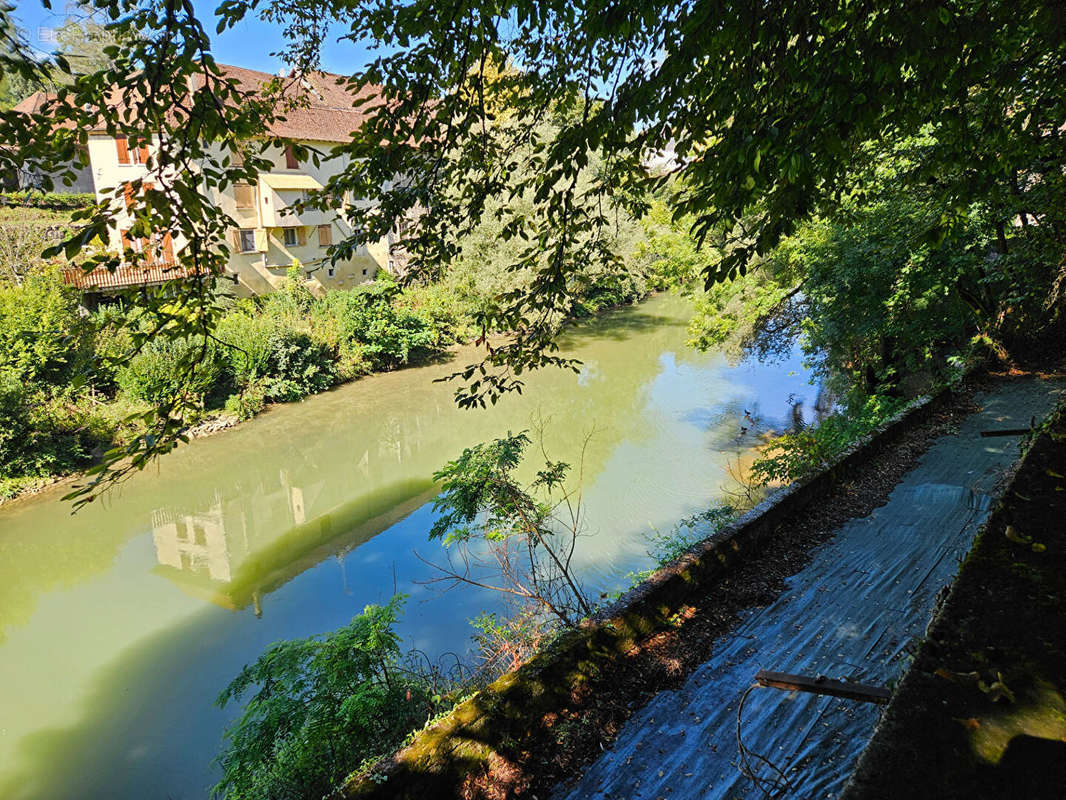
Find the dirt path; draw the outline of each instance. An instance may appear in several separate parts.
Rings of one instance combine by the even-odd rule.
[[[1001,486],[1001,478],[1017,458],[1019,437],[982,438],[980,430],[1025,427],[1051,410],[1061,393],[1060,385],[1026,379],[1007,383],[978,398],[981,409],[964,420],[958,433],[941,435],[895,488],[885,505],[843,524],[769,605],[746,613],[740,625],[714,643],[710,657],[697,667],[678,689],[659,692],[624,724],[612,746],[567,785],[555,788],[557,800],[596,798],[728,798],[765,796],[743,773],[737,741],[737,706],[759,668],[889,684],[905,670],[910,643],[923,634],[938,593],[951,581]],[[872,732],[879,713],[874,705],[760,688],[750,693],[740,719],[744,745],[778,767],[788,782],[788,797],[833,797],[838,793]],[[752,756],[749,770],[774,784],[785,785],[767,764]]]

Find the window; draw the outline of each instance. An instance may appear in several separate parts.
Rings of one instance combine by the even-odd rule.
[[[364,268],[362,271],[362,275],[365,276],[367,275],[367,269]]]
[[[285,149],[286,169],[299,169],[299,162],[294,152],[291,143],[290,145],[286,145]]]
[[[283,238],[285,246],[296,246],[298,241],[297,232],[296,228],[283,228]]]
[[[240,229],[238,239],[240,252],[244,253],[255,252],[256,248],[255,235],[254,229]]]
[[[149,154],[147,146],[141,146],[132,150],[129,147],[128,141],[126,135],[118,135],[115,140],[118,163],[122,165],[139,164],[143,164],[147,162]]]
[[[331,267],[328,268],[327,272],[329,277],[334,277],[335,275],[335,268],[331,266]]]
[[[162,265],[167,266],[173,265],[174,259],[172,238],[170,233],[153,232],[149,238],[141,237],[130,238],[128,230],[120,230],[120,236],[123,250],[130,250],[135,254],[142,257],[142,263],[146,266]],[[137,261],[136,255],[133,261]]]
[[[332,231],[331,225],[318,225],[318,241],[320,247],[327,247],[331,245],[332,241],[331,231]]]
[[[236,208],[241,209],[251,209],[255,207],[255,187],[250,184],[236,184],[234,190]]]

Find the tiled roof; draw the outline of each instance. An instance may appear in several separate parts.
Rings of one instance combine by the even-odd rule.
[[[270,126],[270,133],[281,138],[303,141],[342,143],[351,141],[351,134],[361,126],[375,104],[372,99],[378,96],[380,91],[377,87],[367,87],[356,93],[349,90],[343,77],[335,74],[319,72],[310,73],[302,78],[282,77],[285,97],[299,97],[303,101],[297,106],[280,112],[281,117]],[[256,94],[267,83],[280,77],[272,74],[219,63],[218,67],[224,77],[235,80],[240,90]],[[55,93],[35,92],[15,106],[14,110],[26,113],[39,113],[46,101],[56,98]],[[123,105],[123,92],[116,88],[112,93],[112,103],[117,106]],[[357,99],[372,101],[357,108],[353,105]],[[98,124],[93,130],[103,130],[103,124]],[[71,122],[65,121],[62,127],[71,127]],[[202,76],[195,85],[203,86]]]
[[[36,114],[43,113],[45,104],[53,102],[57,99],[57,94],[52,92],[35,91],[35,92],[22,100],[19,103],[12,107],[12,111],[30,114]],[[57,126],[57,128],[68,129],[73,129],[74,123],[70,120],[65,120]]]
[[[270,133],[286,139],[343,143],[351,140],[351,134],[361,126],[374,104],[372,99],[380,95],[377,87],[367,87],[356,93],[348,89],[342,76],[329,73],[318,72],[308,74],[302,78],[280,78],[286,85],[285,96],[299,96],[303,102],[299,106],[282,111],[283,119],[275,121],[271,126]],[[218,64],[223,76],[235,80],[242,90],[254,93],[259,91],[262,86],[278,77],[267,73],[235,66]],[[357,108],[354,104],[356,100],[371,100]]]
[[[11,110],[23,113],[38,113],[46,101],[55,99],[56,94],[41,91],[37,91],[16,104]]]

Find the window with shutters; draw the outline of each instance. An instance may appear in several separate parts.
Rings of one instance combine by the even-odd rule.
[[[236,208],[241,209],[253,209],[255,206],[255,187],[250,184],[235,184],[234,189]]]
[[[120,231],[121,242],[124,250],[131,250],[136,254],[142,257],[140,263],[145,266],[172,266],[174,262],[173,243],[171,233],[154,232],[150,237],[130,237],[128,229]]]
[[[256,248],[255,229],[240,229],[238,233],[238,237],[240,252],[245,253],[255,252]]]
[[[331,225],[318,225],[318,242],[320,247],[329,247],[332,243],[332,238],[331,234],[332,230]]]
[[[137,164],[146,164],[149,156],[147,146],[141,146],[129,151],[132,163]]]
[[[119,164],[130,164],[130,157],[126,137],[122,135],[116,137],[115,142],[118,161]]]
[[[286,246],[296,246],[298,242],[297,231],[295,228],[283,228],[283,241]]]
[[[299,169],[299,162],[294,152],[291,144],[285,146],[285,151],[286,169]]]

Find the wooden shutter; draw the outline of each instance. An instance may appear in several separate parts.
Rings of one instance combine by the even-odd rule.
[[[331,245],[331,225],[318,225],[318,242],[320,247],[327,247]]]
[[[121,244],[123,251],[131,248],[131,244],[128,235],[128,230],[120,230],[120,236]]]
[[[239,209],[251,209],[255,207],[255,196],[254,187],[249,184],[236,184],[234,188],[236,207]]]
[[[301,246],[305,246],[307,243],[307,232],[305,228],[301,226],[297,228],[297,232],[298,244]]]
[[[147,163],[149,157],[148,148],[147,146],[140,146],[138,149],[138,163],[143,164]]]
[[[299,169],[299,163],[293,150],[292,145],[286,145],[285,151],[286,165],[287,169]]]
[[[123,190],[126,209],[128,210],[132,208],[135,202],[133,186],[132,183],[127,182],[124,186]]]
[[[175,264],[172,237],[168,231],[163,237],[162,250],[162,257],[165,264],[171,266]]]
[[[118,164],[130,164],[130,158],[126,138],[123,134],[116,137],[115,141],[118,160]]]
[[[257,252],[267,252],[268,248],[268,237],[266,228],[254,228],[255,247]]]
[[[234,252],[241,252],[241,243],[240,230],[236,228],[231,228],[230,233],[231,245]]]

